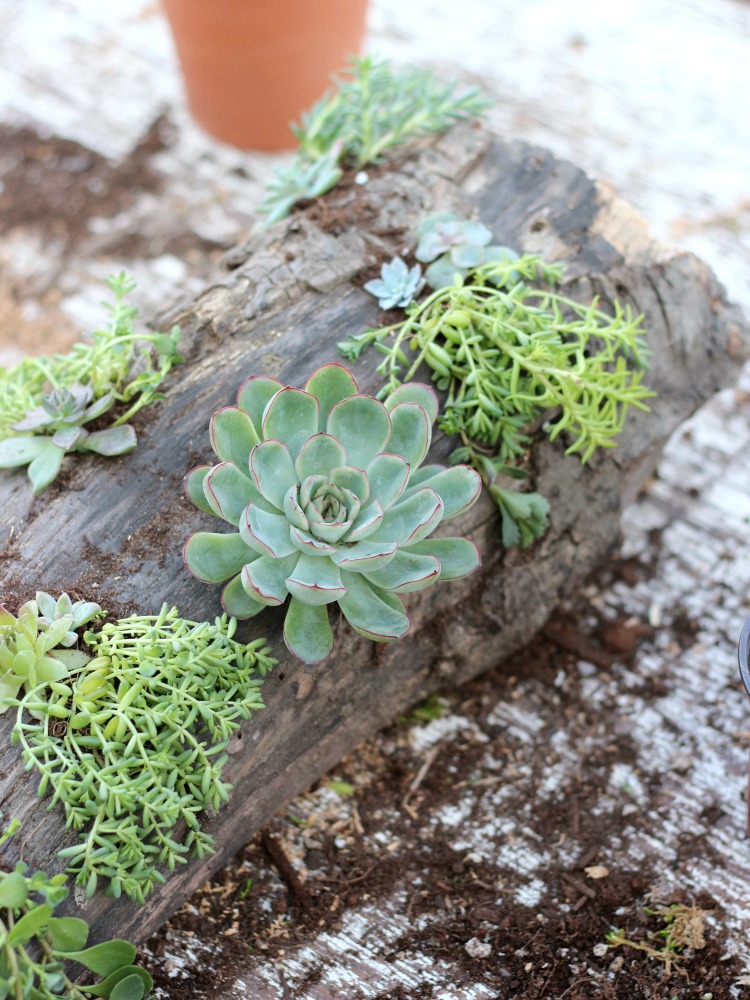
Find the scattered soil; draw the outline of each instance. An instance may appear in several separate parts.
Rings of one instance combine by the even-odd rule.
[[[604,628],[600,612],[583,598],[564,607],[536,641],[506,663],[457,691],[435,698],[361,747],[304,796],[293,801],[147,943],[146,960],[161,996],[182,1000],[226,996],[236,978],[275,964],[285,999],[308,1000],[327,969],[320,933],[337,934],[354,908],[367,906],[389,915],[395,899],[406,929],[377,951],[378,962],[390,964],[415,953],[452,968],[450,987],[485,987],[494,997],[524,1000],[600,1000],[730,998],[742,963],[728,956],[717,924],[722,909],[712,896],[659,887],[662,871],[657,857],[637,868],[613,861],[612,847],[623,827],[625,799],[606,805],[608,775],[614,764],[637,767],[636,747],[627,733],[617,732],[615,705],[587,703],[580,686],[579,658],[596,663],[603,679],[614,663],[629,659],[653,632],[647,624],[620,616]],[[519,694],[519,665],[526,688],[541,705],[554,703],[562,725],[583,738],[603,728],[609,735],[580,760],[575,784],[557,788],[552,799],[534,793],[556,764],[552,728],[521,744],[498,706],[512,707]],[[549,862],[533,875],[544,887],[539,896],[520,903],[518,893],[529,881],[521,863],[502,862],[503,850],[515,837],[489,827],[486,836],[495,846],[483,856],[455,845],[458,829],[442,818],[468,797],[472,808],[460,825],[462,830],[482,821],[484,797],[504,789],[502,815],[528,816],[526,832],[548,852]],[[643,562],[615,560],[598,576],[598,583],[616,578],[632,585],[650,572]],[[465,728],[425,750],[419,733],[446,716],[465,719]],[[425,1000],[439,995],[427,982],[415,990],[394,986],[378,994],[378,1000]],[[305,959],[306,974],[301,980],[296,956],[301,946],[311,945],[319,963]],[[678,867],[707,848],[692,838],[680,853]],[[650,796],[659,795],[659,781],[640,774]],[[607,934],[620,928],[628,943],[607,945]],[[649,810],[627,819],[649,831]],[[672,927],[676,946],[667,950],[661,933]],[[539,740],[550,744],[548,757],[540,763]],[[344,989],[341,1000],[355,1000],[361,993]],[[564,856],[567,842],[575,843],[575,853]],[[488,754],[496,768],[487,772]]]

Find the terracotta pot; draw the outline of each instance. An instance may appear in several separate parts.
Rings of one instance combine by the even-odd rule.
[[[295,142],[288,123],[299,119],[300,113],[321,97],[330,84],[330,74],[344,67],[347,57],[359,52],[363,37],[367,0],[162,0],[171,25],[185,81],[189,106],[194,117],[211,135],[240,148],[273,151],[292,148]]]

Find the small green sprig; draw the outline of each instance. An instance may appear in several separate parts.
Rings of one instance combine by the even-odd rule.
[[[529,442],[527,428],[546,414],[545,430],[552,441],[564,432],[570,437],[566,453],[578,453],[585,463],[597,448],[613,448],[629,407],[648,409],[645,400],[655,395],[641,383],[647,355],[640,318],[615,301],[612,316],[602,310],[597,299],[585,306],[551,289],[562,281],[563,269],[528,253],[519,259],[487,263],[408,308],[405,322],[355,335],[338,344],[342,355],[353,361],[370,344],[386,356],[376,370],[388,380],[378,395],[383,398],[414,377],[421,363],[426,363],[438,388],[448,392],[439,425],[446,433],[459,435],[461,443],[454,460],[470,461],[488,484],[526,453]],[[504,534],[527,544],[541,533],[546,522],[546,501],[537,494],[524,494],[526,501],[514,501],[499,486],[493,495],[504,516]]]
[[[64,807],[67,827],[81,831],[80,842],[59,852],[90,898],[101,881],[115,898],[123,894],[142,903],[154,886],[166,880],[158,866],[172,870],[192,854],[202,857],[213,852],[213,839],[200,829],[199,813],[227,801],[231,785],[221,780],[229,740],[251,713],[264,707],[259,688],[274,663],[261,638],[245,646],[233,639],[237,621],[224,615],[212,624],[181,619],[176,609],[164,605],[158,616],[133,616],[105,626],[100,632],[86,632],[84,639],[94,658],[71,671],[64,680],[41,685],[12,703],[18,710],[12,740],[22,745],[27,768],[40,771],[40,796],[51,790],[50,809],[59,803]],[[180,842],[174,837],[174,827],[181,821],[188,832]]]
[[[296,202],[325,193],[340,180],[344,168],[359,168],[378,161],[386,151],[417,137],[443,132],[455,121],[481,115],[489,104],[474,87],[456,95],[456,84],[441,84],[427,70],[415,69],[395,70],[388,61],[369,57],[353,59],[341,78],[334,80],[335,87],[302,116],[301,124],[291,126],[300,146],[292,164],[280,169],[258,211],[266,217],[266,225],[285,216]]]
[[[54,910],[68,895],[65,875],[49,876],[41,870],[29,875],[27,864],[19,861],[12,872],[0,872],[0,1000],[85,1000],[91,996],[119,1000],[141,1000],[152,987],[152,979],[147,971],[134,965],[136,950],[127,940],[111,940],[86,948],[90,928],[85,920],[74,917],[54,917]],[[97,983],[75,984],[68,975],[66,962],[75,963],[102,977]],[[0,846],[18,831],[20,824],[14,819],[0,836]]]
[[[92,343],[76,343],[67,354],[26,358],[12,369],[0,368],[0,469],[28,464],[34,492],[38,492],[54,480],[66,454],[75,451],[97,451],[101,454],[121,454],[135,447],[135,431],[126,423],[143,407],[162,398],[159,387],[173,366],[181,360],[177,347],[181,331],[175,326],[169,334],[136,332],[137,308],[125,300],[136,286],[123,272],[106,280],[114,295],[114,302],[105,305],[110,314],[109,326],[92,334]],[[117,403],[125,404],[125,409],[106,429],[91,434],[82,429],[83,423],[101,416]]]

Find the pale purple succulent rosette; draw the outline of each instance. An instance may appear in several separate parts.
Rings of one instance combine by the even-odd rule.
[[[334,362],[317,369],[302,391],[265,376],[250,377],[240,388],[236,404],[215,412],[210,423],[211,444],[221,463],[194,468],[185,478],[185,494],[201,509],[222,518],[238,530],[230,533],[200,532],[189,537],[183,555],[189,573],[207,583],[225,583],[221,601],[228,615],[247,619],[268,606],[280,606],[291,597],[284,625],[284,639],[290,651],[307,663],[317,663],[329,655],[334,642],[326,605],[337,603],[349,624],[360,634],[377,641],[393,641],[405,635],[410,626],[400,595],[468,575],[481,564],[478,549],[463,537],[429,537],[438,524],[471,508],[482,490],[478,473],[466,466],[420,465],[427,453],[438,408],[435,393],[428,385],[412,383],[401,386],[384,403],[359,392],[356,380],[346,368]]]

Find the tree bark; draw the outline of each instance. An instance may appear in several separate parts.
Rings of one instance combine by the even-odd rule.
[[[339,622],[332,658],[318,666],[305,666],[288,655],[281,639],[283,612],[271,609],[240,628],[243,636],[267,635],[280,662],[263,687],[267,708],[244,727],[240,752],[233,753],[226,770],[235,787],[230,803],[205,825],[216,837],[216,855],[175,872],[142,908],[98,894],[79,909],[72,895],[65,905],[93,923],[93,941],[117,934],[140,940],[154,930],[272,814],[378,728],[436,688],[456,685],[498,663],[529,640],[555,608],[618,545],[620,510],[645,484],[670,433],[716,390],[733,379],[745,347],[743,323],[709,269],[693,256],[654,243],[637,214],[576,168],[542,149],[499,139],[466,124],[442,138],[422,144],[395,164],[372,170],[367,185],[349,184],[236,249],[217,278],[197,299],[159,318],[182,325],[186,362],[170,377],[164,402],[150,410],[135,453],[118,460],[79,456],[70,462],[65,482],[32,500],[24,474],[5,474],[1,481],[0,590],[12,609],[41,589],[95,599],[116,613],[153,613],[167,600],[188,618],[211,618],[220,611],[219,588],[198,583],[183,570],[181,551],[187,535],[216,525],[182,498],[181,479],[194,465],[213,460],[208,441],[208,418],[220,406],[232,403],[239,384],[250,374],[271,374],[292,385],[302,385],[316,366],[337,359],[336,340],[379,323],[377,303],[362,288],[361,273],[412,242],[416,221],[434,210],[475,211],[499,242],[566,264],[567,292],[579,298],[618,298],[643,313],[652,357],[647,383],[658,392],[649,413],[630,413],[617,448],[595,457],[585,466],[542,438],[534,445],[532,463],[537,488],[551,500],[551,531],[526,552],[502,548],[496,511],[486,496],[450,530],[472,536],[483,554],[483,568],[471,578],[409,597],[412,632],[390,647],[369,643]],[[4,860],[59,871],[56,851],[71,842],[59,807],[48,813],[9,738],[13,720],[10,713],[1,717],[0,809],[22,821],[22,832],[4,848]],[[378,354],[370,350],[352,367],[364,392],[376,390]],[[438,438],[430,459],[445,459],[452,442]]]

